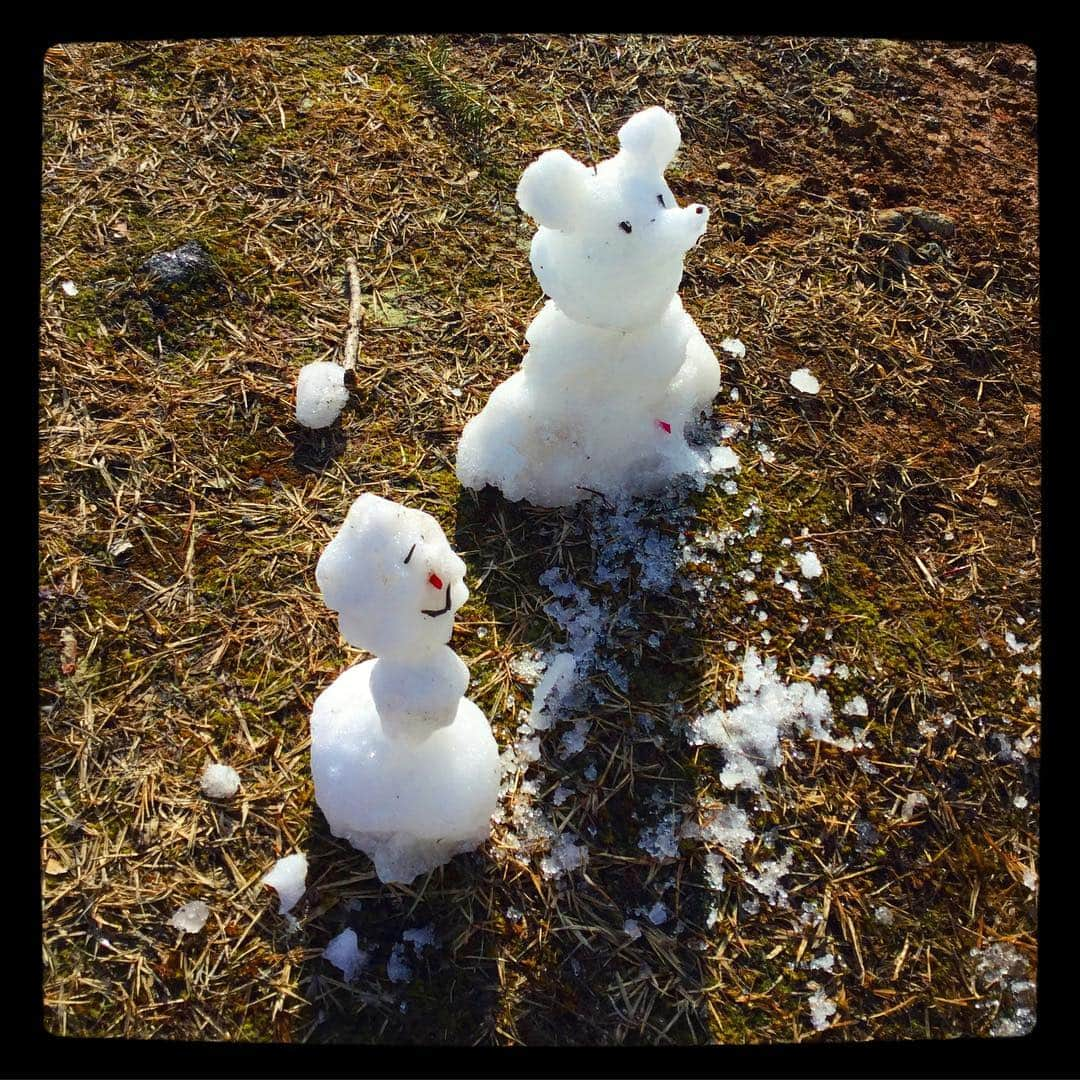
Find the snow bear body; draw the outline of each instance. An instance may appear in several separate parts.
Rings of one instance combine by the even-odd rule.
[[[680,209],[662,175],[681,138],[672,116],[656,107],[633,116],[619,132],[621,151],[592,170],[560,150],[548,151],[525,170],[517,192],[521,207],[541,224],[531,244],[531,263],[549,299],[527,330],[528,351],[519,370],[495,390],[484,409],[467,424],[459,444],[456,473],[465,487],[497,486],[508,499],[525,499],[543,506],[567,505],[594,491],[617,497],[662,489],[673,476],[701,468],[701,459],[688,445],[683,431],[713,400],[721,384],[718,361],[677,296],[684,254],[705,232],[708,209],[696,204]]]

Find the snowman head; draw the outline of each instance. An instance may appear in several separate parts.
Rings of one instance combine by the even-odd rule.
[[[464,580],[465,564],[452,550],[441,527],[432,516],[371,494],[363,494],[352,504],[343,525],[320,557],[315,574],[326,605],[338,613],[341,633],[350,644],[380,656],[407,659],[443,646],[450,640],[455,613],[469,596]]]
[[[705,232],[709,213],[700,203],[680,208],[662,175],[682,140],[675,119],[656,105],[632,116],[619,131],[620,152],[591,169],[561,150],[548,150],[524,170],[516,193],[520,206],[540,224],[530,250],[533,269],[546,293],[572,320],[609,329],[633,330],[657,321],[675,295],[681,278],[683,255]]]

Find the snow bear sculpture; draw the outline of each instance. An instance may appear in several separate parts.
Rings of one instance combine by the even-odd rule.
[[[464,563],[451,549],[440,526],[429,514],[365,493],[352,504],[343,526],[319,558],[315,576],[325,602],[338,613],[341,632],[349,643],[378,655],[345,671],[315,702],[311,719],[311,758],[316,800],[333,832],[370,856],[381,881],[405,883],[486,841],[496,807],[500,774],[497,747],[488,722],[476,705],[463,697],[469,678],[467,666],[448,648],[455,612],[468,599]]]
[[[662,175],[682,139],[673,116],[654,106],[632,116],[619,131],[620,152],[590,169],[561,150],[548,150],[524,170],[517,191],[519,206],[540,224],[531,244],[531,265],[549,299],[525,332],[529,348],[520,369],[495,389],[483,410],[466,425],[459,444],[456,474],[463,485],[475,489],[494,484],[509,500],[525,499],[542,506],[568,505],[595,491],[618,498],[662,489],[676,475],[702,470],[704,459],[688,446],[683,429],[711,404],[721,385],[718,361],[677,296],[685,253],[704,233],[710,213],[699,203],[680,208]]]

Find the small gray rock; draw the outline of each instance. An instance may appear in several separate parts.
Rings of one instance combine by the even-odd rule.
[[[172,251],[154,253],[140,266],[140,270],[145,271],[161,284],[176,284],[190,281],[195,278],[210,271],[213,267],[213,261],[204,248],[196,241],[189,241]]]

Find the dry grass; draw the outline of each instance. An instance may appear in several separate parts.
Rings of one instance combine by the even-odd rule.
[[[900,1039],[988,1033],[999,999],[977,981],[969,950],[1005,941],[1035,962],[1035,895],[1023,881],[1036,860],[1037,752],[1008,758],[1000,741],[1038,733],[1037,681],[1020,673],[1039,651],[1040,392],[1033,63],[1022,47],[852,41],[487,37],[85,44],[52,48],[45,59],[40,452],[40,657],[45,1005],[52,1032],[196,1039],[538,1044]],[[652,797],[686,814],[720,796],[717,754],[647,735],[635,716],[670,721],[673,697],[688,711],[734,688],[744,645],[761,642],[736,593],[715,595],[697,627],[682,633],[687,597],[642,599],[632,689],[596,710],[586,752],[562,764],[545,744],[545,763],[575,789],[565,820],[591,847],[587,872],[560,889],[508,847],[502,826],[488,847],[404,888],[381,886],[366,859],[330,838],[312,800],[306,733],[312,699],[352,660],[313,585],[313,564],[357,493],[369,489],[433,512],[468,563],[473,594],[453,638],[472,670],[471,691],[506,746],[530,690],[508,666],[524,650],[557,642],[536,577],[547,567],[591,564],[585,512],[538,510],[460,491],[451,469],[459,430],[520,360],[523,330],[541,300],[525,255],[532,227],[512,202],[517,174],[542,148],[563,146],[583,159],[611,154],[617,125],[641,104],[663,103],[680,118],[685,144],[669,180],[679,199],[713,206],[715,225],[688,261],[682,296],[710,342],[738,335],[750,351],[741,364],[728,357],[716,417],[745,426],[739,496],[707,495],[696,508],[702,528],[737,518],[755,496],[764,508],[756,547],[775,563],[781,538],[812,533],[827,575],[808,601],[769,591],[770,651],[794,671],[822,652],[856,676],[823,680],[836,702],[862,691],[871,705],[868,751],[791,744],[768,787],[772,810],[753,814],[763,860],[773,844],[792,851],[792,911],[768,906],[732,874],[710,930],[700,851],[685,841],[679,859],[660,865],[636,845]],[[356,257],[365,301],[354,403],[329,434],[299,432],[291,416],[295,373],[307,360],[340,357],[350,303],[344,266]],[[298,932],[290,934],[257,880],[278,855],[304,849],[312,864]],[[196,239],[215,265],[189,286],[157,286],[140,267],[148,256]],[[404,988],[388,981],[384,962],[403,929],[435,923],[441,946],[412,959],[417,977]],[[319,953],[345,924],[375,953],[369,973],[346,986]],[[917,203],[956,222],[951,238],[885,227],[877,211]],[[197,776],[209,759],[232,763],[244,781],[234,801],[203,798]],[[166,925],[175,908],[196,897],[211,904],[207,928],[187,937]],[[663,895],[673,917],[632,942],[622,921]],[[829,1032],[814,1032],[807,1007],[812,978],[838,1003]],[[786,376],[805,364],[823,381],[819,398],[796,395]],[[839,959],[832,975],[804,965],[827,950]],[[711,568],[729,576],[746,564],[743,549]],[[798,921],[803,901],[821,907],[820,926]],[[900,809],[912,791],[928,799],[909,821]],[[1030,647],[1018,657],[1004,643],[1010,630]]]

